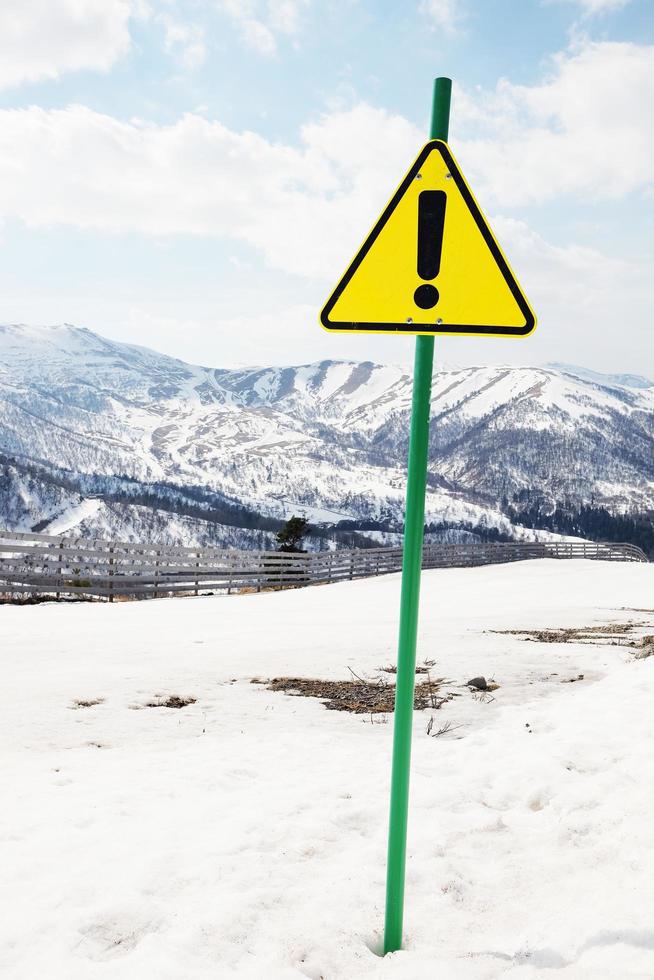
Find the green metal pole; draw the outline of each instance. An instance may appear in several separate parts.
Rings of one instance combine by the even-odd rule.
[[[434,336],[416,336],[413,397],[408,462],[406,509],[401,592],[398,656],[394,718],[390,812],[388,848],[384,954],[398,950],[402,945],[408,806],[420,580],[422,561],[431,389],[434,349]],[[437,78],[434,84],[430,137],[446,140],[448,136],[451,87],[451,79]]]

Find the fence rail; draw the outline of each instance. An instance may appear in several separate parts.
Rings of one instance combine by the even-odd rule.
[[[402,548],[389,548],[344,550],[306,554],[164,546],[66,537],[0,530],[0,595],[84,596],[102,599],[163,597],[172,594],[200,594],[295,587],[375,576],[397,571],[401,568]],[[435,544],[424,546],[423,568],[467,567],[545,557],[563,559],[582,558],[600,560],[647,562],[647,557],[641,549],[631,544],[576,542],[514,542],[478,544]]]

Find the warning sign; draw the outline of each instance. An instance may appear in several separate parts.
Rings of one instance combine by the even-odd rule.
[[[526,336],[535,328],[536,317],[446,143],[437,139],[426,144],[321,312],[321,324],[329,331],[516,336]]]

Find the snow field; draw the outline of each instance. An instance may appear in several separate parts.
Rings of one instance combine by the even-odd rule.
[[[18,980],[151,980],[238,978],[245,980],[387,980],[529,980],[540,977],[634,980],[654,977],[652,821],[654,661],[635,661],[627,646],[536,643],[486,630],[574,627],[636,621],[635,636],[654,632],[653,566],[570,561],[540,561],[475,569],[437,570],[424,573],[418,661],[436,659],[431,675],[448,677],[459,696],[439,710],[415,713],[404,951],[383,959],[376,955],[381,943],[392,725],[326,709],[317,701],[270,692],[249,680],[284,675],[348,678],[348,667],[371,676],[395,658],[400,576],[273,594],[124,603],[0,608],[4,693],[0,723],[5,793],[0,822],[3,886],[0,976]],[[463,684],[479,673],[501,684],[490,704],[474,700]],[[158,695],[193,695],[197,702],[179,710],[143,706]],[[447,721],[460,726],[454,737],[428,738],[425,727],[433,712],[436,728]],[[99,699],[100,705],[74,708],[74,701]],[[584,681],[561,683],[583,672]]]

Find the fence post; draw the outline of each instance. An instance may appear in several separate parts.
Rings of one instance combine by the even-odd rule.
[[[63,552],[64,544],[62,539],[59,546],[58,565],[58,574],[57,581],[60,590],[62,585],[62,568]],[[59,600],[61,594],[59,589],[56,594],[56,599]]]
[[[113,579],[114,571],[113,566],[114,562],[113,555],[114,550],[113,546],[110,546],[109,551],[110,555],[109,562],[110,567],[109,574],[109,602],[113,602]]]
[[[195,553],[197,558],[196,567],[195,592],[195,596],[198,596],[199,592],[199,565],[200,553],[199,551]]]

